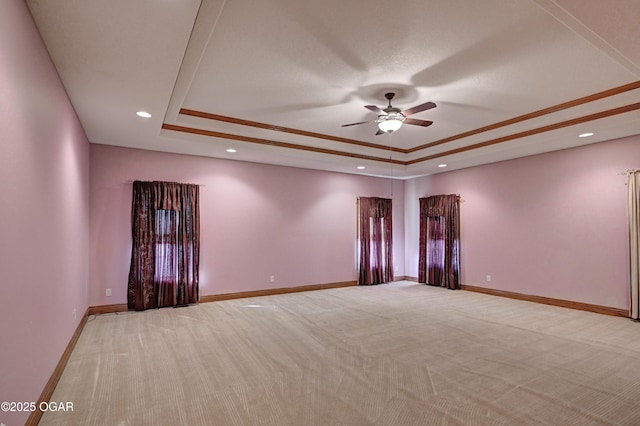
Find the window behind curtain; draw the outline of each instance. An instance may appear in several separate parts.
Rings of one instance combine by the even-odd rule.
[[[427,283],[441,283],[443,279],[445,260],[445,235],[444,219],[442,216],[428,217],[427,226],[426,260],[427,276]]]
[[[369,220],[370,233],[369,248],[370,249],[369,256],[369,260],[372,270],[378,271],[382,271],[386,268],[387,260],[385,254],[387,250],[386,240],[384,231],[385,221],[384,217],[378,218],[371,217]]]
[[[172,299],[175,299],[175,287],[178,281],[178,246],[179,212],[172,210],[155,210],[155,268],[154,281],[159,287],[170,286],[174,288],[161,288],[160,292],[173,294]]]

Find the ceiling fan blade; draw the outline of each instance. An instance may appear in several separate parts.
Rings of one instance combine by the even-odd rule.
[[[424,127],[427,127],[433,124],[433,121],[415,119],[411,118],[408,118],[404,120],[404,124],[416,125]]]
[[[375,136],[379,135],[387,133],[383,131],[379,129],[378,129],[375,135],[377,135]]]
[[[380,115],[381,114],[386,114],[383,110],[378,107],[374,105],[367,105],[364,107]]]
[[[369,120],[367,121],[359,122],[347,124],[342,125],[341,127],[345,127],[357,125],[362,124],[368,123],[373,121],[374,120]]]
[[[419,112],[434,108],[436,107],[436,104],[432,102],[426,102],[428,103],[421,104],[408,109],[401,112],[405,116],[407,116],[412,115]]]

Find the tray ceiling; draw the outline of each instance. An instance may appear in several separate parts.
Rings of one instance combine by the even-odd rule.
[[[90,141],[95,143],[306,168],[401,178],[430,174],[640,134],[640,30],[635,21],[640,14],[640,4],[635,0],[586,3],[575,0],[406,1],[395,5],[379,0],[306,2],[290,0],[236,1],[203,0],[157,1],[28,0],[29,7]],[[364,105],[386,106],[384,92],[396,92],[392,105],[404,109],[432,100],[438,107],[411,116],[435,122],[429,127],[404,125],[398,132],[376,136],[375,122],[346,128],[343,124],[377,119]],[[153,117],[144,120],[134,113],[147,110]],[[592,137],[578,138],[584,132],[594,132]]]

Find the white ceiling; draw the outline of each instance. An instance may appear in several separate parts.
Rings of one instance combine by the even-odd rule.
[[[378,0],[305,2],[297,0],[27,0],[34,18],[90,141],[95,143],[317,169],[401,178],[430,174],[633,135],[640,134],[640,3],[636,0],[585,1],[580,0],[447,0],[393,2]],[[386,106],[385,91],[397,93],[392,105],[404,109],[432,100],[438,106],[411,117],[435,122],[429,127],[404,125],[398,132],[376,136],[375,122],[345,128],[340,125],[377,118],[364,105]],[[146,120],[134,115],[141,109],[154,115]],[[587,130],[596,134],[588,139],[576,137]]]

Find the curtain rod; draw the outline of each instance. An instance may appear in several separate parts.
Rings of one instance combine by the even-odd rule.
[[[203,184],[197,184],[189,183],[187,184],[196,185],[201,187],[205,187],[207,185]],[[126,183],[124,184],[133,184],[134,182],[134,180],[129,180],[124,182]],[[153,182],[169,182],[167,181],[150,181]]]
[[[634,169],[627,169],[626,171],[618,173],[618,175],[626,175],[630,173],[639,172],[640,170],[640,169],[636,168]]]
[[[461,197],[460,193],[456,193],[454,194],[443,194],[446,195],[455,195],[457,199],[461,202],[466,202],[466,200],[465,200]],[[426,197],[418,197],[421,198],[426,198],[429,196],[424,196]]]

